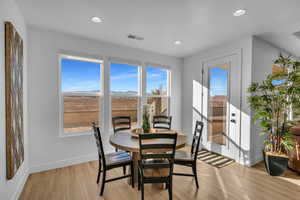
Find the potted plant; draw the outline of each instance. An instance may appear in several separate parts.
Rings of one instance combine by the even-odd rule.
[[[287,152],[295,147],[292,141],[290,129],[294,123],[290,118],[291,108],[300,106],[299,98],[300,96],[300,63],[292,60],[290,57],[285,57],[280,55],[278,59],[275,61],[275,65],[279,66],[281,70],[275,73],[268,75],[266,79],[261,83],[252,83],[248,89],[248,91],[252,95],[247,99],[255,113],[253,116],[254,120],[260,123],[261,129],[260,135],[265,135],[263,153],[266,169],[269,174],[275,176],[279,176],[286,170],[288,162]]]
[[[143,119],[142,128],[144,133],[149,133],[150,129],[149,115],[148,111],[147,106],[144,106]]]

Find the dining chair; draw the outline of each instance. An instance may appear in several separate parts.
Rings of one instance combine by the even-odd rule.
[[[126,152],[125,151],[121,151],[107,154],[104,153],[103,145],[102,141],[99,126],[98,128],[94,122],[93,125],[92,123],[95,137],[98,151],[99,161],[99,167],[98,172],[97,183],[99,183],[100,176],[102,171],[102,179],[100,196],[102,196],[104,191],[105,183],[118,180],[120,179],[132,177],[131,178],[132,187],[134,188],[134,181],[133,162],[132,157]],[[106,172],[112,169],[118,168],[121,167],[127,167],[125,166],[130,166],[131,170],[131,174],[109,179],[106,179]]]
[[[130,130],[131,128],[131,117],[129,116],[117,116],[112,118],[112,122],[114,134],[115,134],[121,131]],[[123,169],[123,173],[126,174],[126,166],[124,166]],[[118,150],[119,149],[115,148],[115,151],[118,152]],[[128,151],[127,153],[129,153]]]
[[[131,117],[129,116],[117,116],[112,118],[112,122],[114,134],[115,134],[121,131],[130,130],[131,128]],[[124,166],[123,169],[123,173],[126,174],[126,166]],[[118,150],[119,149],[115,148],[115,151],[118,152]],[[129,153],[128,151],[127,153]]]
[[[172,117],[172,116],[156,115],[157,116],[153,116],[153,122],[152,120],[153,128],[164,129],[170,130],[171,129]]]
[[[196,121],[196,123],[193,138],[192,143],[191,150],[192,151],[188,152],[181,150],[177,150],[175,153],[174,165],[180,165],[192,168],[193,174],[179,173],[173,173],[173,175],[184,176],[191,176],[195,178],[196,186],[198,188],[199,188],[197,174],[197,158],[199,150],[200,142],[202,136],[203,126],[204,126],[203,122],[199,121]]]
[[[138,189],[141,190],[141,199],[144,200],[144,184],[155,183],[165,183],[168,189],[169,199],[172,200],[172,180],[174,160],[177,138],[177,134],[154,133],[156,134],[143,134],[139,135],[140,158],[139,162],[138,179]]]
[[[131,117],[129,116],[117,116],[112,118],[112,122],[114,134],[118,133],[118,132],[126,130],[130,130],[131,128]]]

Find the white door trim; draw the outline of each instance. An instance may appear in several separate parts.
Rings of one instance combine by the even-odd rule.
[[[238,124],[237,130],[238,132],[239,133],[235,135],[236,148],[234,154],[234,159],[238,162],[242,161],[241,160],[241,131],[241,117],[242,111],[241,113],[242,103],[242,87],[243,89],[242,80],[242,49],[238,49],[231,52],[222,54],[218,56],[215,56],[209,57],[205,59],[201,62],[201,71],[205,70],[207,63],[212,63],[217,62],[222,59],[226,60],[226,57],[230,59],[230,57],[235,57],[236,59],[236,64],[239,71],[240,72],[236,72],[240,75],[239,76],[234,78],[240,83],[239,93],[239,97],[238,98],[239,102],[237,106],[238,106],[238,113],[236,113],[236,120]],[[201,79],[202,85],[202,100],[201,98],[202,103],[201,108],[202,113],[205,113],[205,103],[204,101],[207,96],[204,92],[205,88],[204,84],[207,84],[203,81],[205,81],[203,74],[202,76],[202,81]],[[202,118],[204,117],[206,116],[202,116]],[[207,127],[206,130],[207,132]]]

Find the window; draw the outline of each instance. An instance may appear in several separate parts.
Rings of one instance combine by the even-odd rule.
[[[124,64],[117,63],[111,62],[110,69],[110,82],[111,104],[111,117],[120,116],[130,116],[131,118],[132,126],[138,125],[139,121],[139,102],[140,104],[139,91],[140,86],[139,82],[140,78],[139,74],[139,66]]]
[[[229,89],[228,85],[229,77],[229,66],[223,66],[209,67],[209,106],[208,108],[209,112],[208,118],[209,124],[209,128],[208,126],[209,131],[208,140],[214,143],[224,145],[226,144],[226,135],[228,134],[227,119],[228,111],[228,107],[227,103],[229,96]]]
[[[150,120],[155,115],[169,115],[169,99],[170,101],[169,94],[169,76],[170,72],[166,69],[161,68],[157,68],[149,66],[150,67],[146,67],[146,94],[147,92],[146,99],[146,107],[150,116]]]
[[[102,111],[102,102],[101,69],[102,61],[69,56],[62,55],[60,58],[60,87],[61,109],[61,132],[67,135],[82,133],[89,133],[91,130],[91,122],[97,122],[101,126],[102,118],[101,119]]]
[[[299,122],[300,120],[300,107],[298,105],[294,104],[290,106],[289,120],[291,120]],[[272,68],[272,74],[274,75],[278,73],[283,72],[283,68],[277,65],[273,65]],[[280,85],[285,83],[287,81],[284,79],[282,80],[272,80],[272,84],[276,86]]]
[[[71,136],[91,134],[91,126],[92,122],[97,122],[102,129],[104,124],[110,125],[106,128],[112,127],[111,118],[117,116],[131,116],[132,127],[141,127],[143,109],[141,109],[146,107],[150,114],[150,118],[155,115],[169,115],[170,95],[170,78],[171,72],[166,68],[151,65],[145,66],[137,62],[133,63],[119,59],[111,59],[106,65],[105,61],[87,58],[65,55],[60,55],[59,64],[60,68],[59,73],[60,123],[60,136]],[[110,115],[104,115],[103,108],[110,108]],[[102,73],[109,70],[109,74]],[[104,68],[109,65],[109,69]]]
[[[146,68],[147,86],[147,94],[150,95],[167,95],[168,83],[168,71],[165,69],[149,67]]]

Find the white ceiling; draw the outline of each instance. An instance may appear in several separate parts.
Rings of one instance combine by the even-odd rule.
[[[147,50],[171,56],[184,57],[205,49],[236,38],[251,34],[258,35],[267,40],[297,55],[300,55],[300,40],[291,34],[300,30],[300,0],[17,0],[26,19],[28,24],[52,30],[79,35],[90,38]],[[247,15],[240,17],[235,17],[231,14],[238,8],[246,8],[248,12]],[[136,34],[146,39],[142,41],[129,40],[126,36],[130,33]],[[95,24],[90,21],[91,16],[98,16],[103,18],[103,23]],[[174,45],[173,40],[181,40],[183,45]]]

